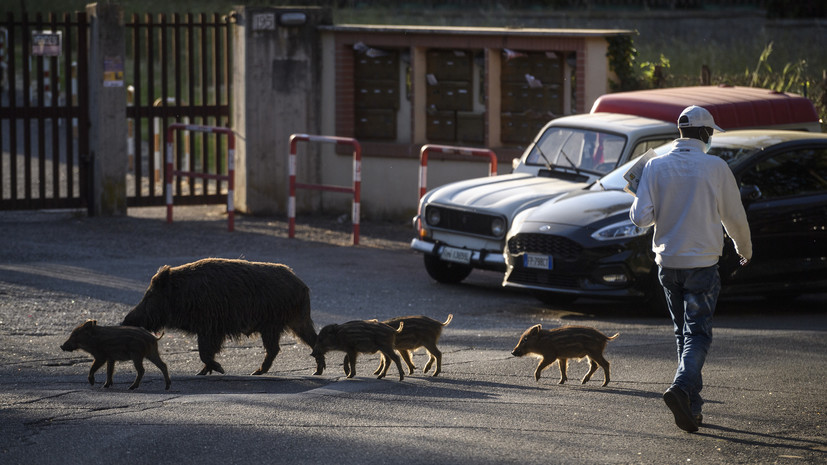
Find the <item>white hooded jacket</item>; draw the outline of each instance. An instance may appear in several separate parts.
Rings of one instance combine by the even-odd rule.
[[[682,138],[675,141],[671,150],[667,154],[649,160],[643,171],[635,200],[630,210],[630,218],[637,225],[643,227],[654,225],[653,250],[656,254],[656,263],[666,268],[688,269],[716,265],[723,250],[724,234],[723,227],[735,243],[736,250],[743,258],[752,259],[752,249],[750,231],[736,181],[727,163],[718,157],[705,154],[703,141],[695,139]]]

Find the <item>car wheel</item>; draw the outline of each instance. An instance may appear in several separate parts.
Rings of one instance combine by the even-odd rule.
[[[579,296],[572,294],[567,294],[536,290],[532,291],[532,295],[537,299],[543,303],[550,306],[572,304]]]
[[[472,272],[472,266],[443,261],[436,256],[430,255],[424,255],[424,260],[425,268],[430,277],[438,282],[446,284],[454,284],[462,281]]]

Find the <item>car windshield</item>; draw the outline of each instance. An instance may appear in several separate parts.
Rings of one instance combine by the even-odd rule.
[[[728,164],[733,165],[744,157],[754,152],[757,149],[753,146],[736,143],[722,143],[716,144],[715,137],[712,137],[712,145],[707,154],[718,156],[725,160]],[[623,176],[637,160],[637,157],[625,163],[601,178],[590,188],[593,190],[623,190],[627,183]],[[654,149],[658,156],[666,154],[672,146],[672,142]]]
[[[578,129],[562,127],[550,127],[532,148],[525,160],[525,164],[577,169],[596,173],[605,174],[615,168],[622,153],[626,141],[625,137],[614,134]]]

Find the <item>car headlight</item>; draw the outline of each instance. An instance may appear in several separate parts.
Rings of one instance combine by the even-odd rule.
[[[591,235],[591,237],[597,240],[602,241],[636,237],[644,235],[649,232],[650,227],[640,227],[631,222],[631,220],[624,220],[624,221],[603,227]]]
[[[491,222],[491,232],[493,236],[498,237],[502,236],[505,232],[505,220],[502,218],[494,218]]]
[[[440,210],[436,208],[428,208],[426,219],[428,224],[432,226],[436,226],[440,223],[441,217]]]

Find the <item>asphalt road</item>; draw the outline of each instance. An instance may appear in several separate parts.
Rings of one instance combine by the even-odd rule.
[[[827,314],[824,294],[779,303],[756,299],[721,302],[715,321],[715,339],[705,369],[705,426],[693,435],[678,430],[660,397],[674,374],[675,345],[667,317],[639,314],[635,306],[587,301],[549,310],[529,296],[501,288],[496,273],[476,272],[462,285],[442,286],[428,279],[420,256],[407,250],[412,231],[407,226],[362,222],[361,246],[350,246],[349,226],[330,220],[299,221],[296,239],[288,239],[284,219],[236,217],[236,232],[229,233],[219,208],[175,208],[175,224],[165,224],[163,209],[133,209],[127,218],[104,219],[64,213],[0,212],[0,464],[161,463],[363,463],[450,464],[551,463],[827,463],[827,356]],[[172,376],[172,388],[165,392],[160,372],[149,362],[140,388],[127,390],[136,373],[128,361],[117,364],[114,387],[103,389],[105,369],[98,372],[94,387],[85,381],[92,359],[83,352],[64,353],[58,348],[75,326],[93,317],[101,324],[117,324],[139,300],[158,266],[182,264],[209,256],[286,263],[311,287],[316,328],[350,320],[424,314],[441,320],[454,315],[439,344],[443,354],[443,373],[435,379],[418,372],[399,381],[395,366],[382,381],[371,375],[379,362],[376,354],[359,357],[356,379],[344,379],[339,352],[329,353],[325,374],[315,377],[310,350],[286,334],[272,370],[264,376],[250,376],[264,357],[259,338],[228,340],[218,360],[228,372],[224,375],[194,376],[201,367],[194,337],[169,329],[158,344]],[[569,382],[561,386],[556,364],[546,371],[538,384],[531,376],[537,360],[509,355],[522,331],[538,322],[549,328],[571,323],[592,326],[608,334],[621,333],[604,352],[611,365],[611,383],[605,388],[601,369],[585,386],[578,383],[588,364],[570,361]],[[427,359],[421,351],[413,359],[420,368]]]

